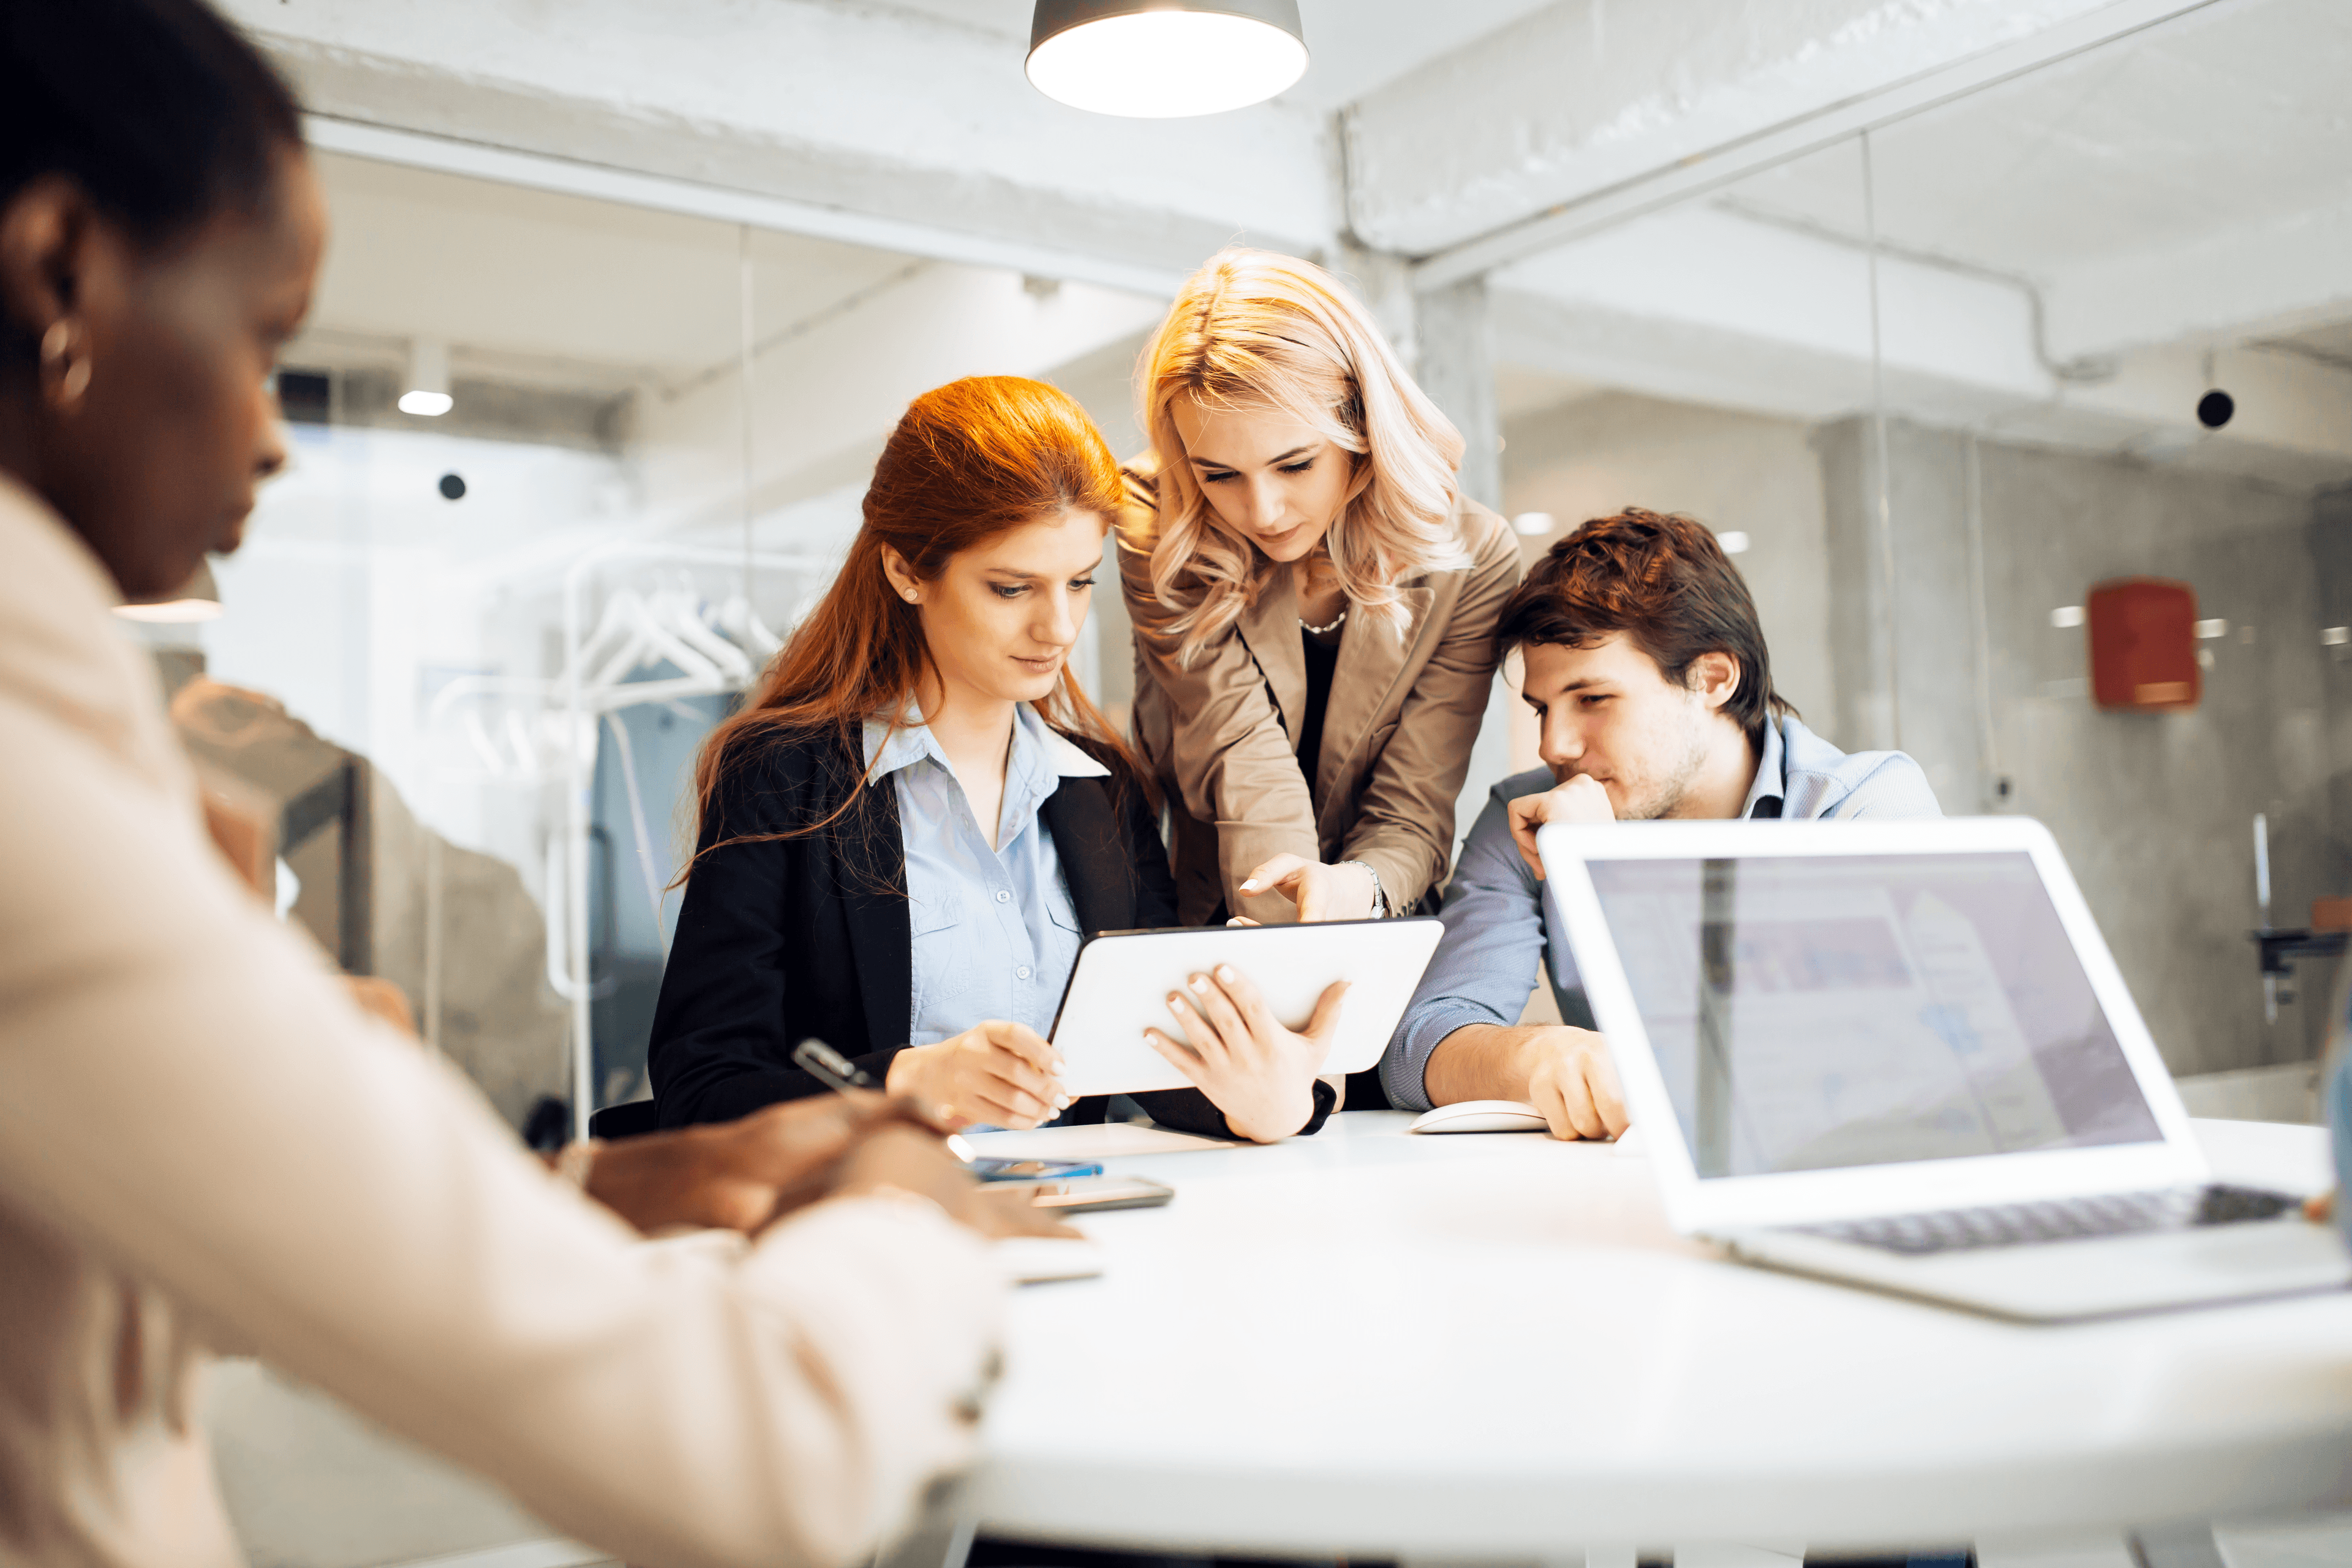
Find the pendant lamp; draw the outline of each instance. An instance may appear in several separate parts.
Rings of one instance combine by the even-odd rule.
[[[402,412],[414,416],[437,417],[449,412],[454,403],[449,390],[448,345],[438,341],[420,339],[411,342],[407,384],[396,405]]]
[[[1309,62],[1296,0],[1036,0],[1026,72],[1033,84],[1048,97],[1080,110],[1136,118],[1174,118],[1219,112],[1265,101],[1298,81]]]

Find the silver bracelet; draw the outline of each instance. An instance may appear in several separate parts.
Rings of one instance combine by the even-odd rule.
[[[1341,862],[1341,864],[1355,865],[1364,869],[1372,881],[1374,890],[1371,919],[1388,919],[1391,911],[1388,899],[1376,869],[1368,863],[1359,859]]]

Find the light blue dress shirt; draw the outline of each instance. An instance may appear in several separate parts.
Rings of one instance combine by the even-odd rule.
[[[1382,1087],[1394,1106],[1415,1110],[1431,1108],[1423,1079],[1429,1056],[1444,1037],[1468,1024],[1517,1024],[1538,973],[1549,978],[1565,1021],[1591,1026],[1580,977],[1559,911],[1523,859],[1509,831],[1508,803],[1554,787],[1550,771],[1539,766],[1497,784],[1465,842],[1440,912],[1446,931],[1381,1063]],[[1744,817],[1933,817],[1942,814],[1923,771],[1902,752],[1842,752],[1790,716],[1768,725],[1757,772],[1741,813]]]
[[[1010,1020],[1048,1034],[1083,937],[1052,836],[1036,814],[1066,777],[1107,776],[1108,769],[1051,729],[1026,703],[1016,707],[995,849],[990,847],[957,778],[928,725],[907,723],[893,733],[878,720],[865,724],[864,751],[875,784],[887,775],[897,792],[909,900],[912,983],[908,1044],[937,1044],[987,1019]]]

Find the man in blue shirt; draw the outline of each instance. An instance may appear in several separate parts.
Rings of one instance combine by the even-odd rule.
[[[1501,611],[1498,651],[1524,650],[1523,697],[1538,717],[1542,765],[1500,783],[1465,839],[1441,911],[1446,932],[1381,1061],[1382,1084],[1391,1102],[1406,1110],[1489,1098],[1534,1103],[1559,1138],[1615,1137],[1628,1124],[1612,1065],[1592,1022],[1558,909],[1544,894],[1534,835],[1544,823],[1670,818],[1938,816],[1941,811],[1919,766],[1903,752],[1843,753],[1805,728],[1772,687],[1767,649],[1748,588],[1709,530],[1692,519],[1636,510],[1588,522],[1550,548]],[[1539,971],[1550,983],[1567,1025],[1517,1024]]]

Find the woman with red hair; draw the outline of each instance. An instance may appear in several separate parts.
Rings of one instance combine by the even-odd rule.
[[[958,1122],[1028,1128],[1051,1120],[1100,1121],[1104,1101],[1071,1102],[1045,1035],[1086,931],[1173,924],[1175,898],[1150,787],[1068,669],[1123,482],[1106,443],[1080,407],[1055,387],[1017,377],[953,382],[915,400],[886,445],[863,505],[864,521],[835,583],[775,658],[753,700],[712,734],[697,765],[701,829],[652,1032],[650,1070],[664,1125],[727,1120],[823,1088],[789,1060],[801,1039],[824,1038],[887,1086]],[[1180,1032],[1153,1041],[1200,1089],[1140,1097],[1155,1118],[1189,1130],[1268,1142],[1319,1127],[1332,1096],[1315,1080],[1339,1013],[1335,986],[1303,1035],[1272,1021],[1245,978],[1201,977],[1170,1009]]]

